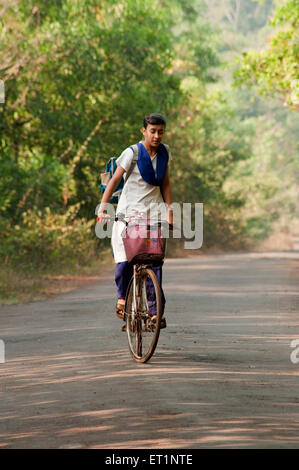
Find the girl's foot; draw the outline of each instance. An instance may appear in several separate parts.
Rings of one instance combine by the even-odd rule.
[[[117,301],[116,308],[116,316],[121,319],[124,320],[124,311],[125,301],[122,301],[122,299],[120,299]]]

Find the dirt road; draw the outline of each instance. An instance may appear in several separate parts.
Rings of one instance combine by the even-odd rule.
[[[102,281],[72,292],[58,295],[55,299],[8,306],[0,308],[1,338],[5,347],[5,363],[0,363],[0,447],[5,448],[204,448],[299,448],[299,364],[295,348],[290,347],[291,341],[299,338],[299,251],[280,253],[226,254],[165,261],[164,287],[167,298],[166,314],[168,327],[162,331],[156,354],[147,365],[136,365],[129,356],[125,334],[120,332],[121,322],[113,315],[114,295],[113,273]]]

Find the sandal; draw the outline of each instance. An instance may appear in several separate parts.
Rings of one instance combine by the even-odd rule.
[[[116,310],[116,316],[121,319],[124,320],[125,316],[124,317],[124,312],[125,304],[118,302],[117,303],[115,308]]]

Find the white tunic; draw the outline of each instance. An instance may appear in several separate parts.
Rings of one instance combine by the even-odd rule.
[[[154,186],[149,184],[142,178],[136,161],[136,163],[124,186],[117,207],[116,214],[122,213],[126,216],[133,215],[138,211],[144,213],[148,213],[151,207],[151,217],[153,214],[153,206],[156,204],[164,204],[163,198],[159,186]],[[126,255],[121,234],[125,226],[123,222],[118,221],[113,224],[111,244],[112,243],[114,259],[116,263],[127,261]],[[131,166],[134,154],[132,149],[126,148],[115,162],[119,165],[127,172]],[[156,155],[151,158],[154,169],[156,173]],[[169,154],[169,162],[171,159],[170,152]],[[168,151],[169,151],[168,146],[166,146]]]

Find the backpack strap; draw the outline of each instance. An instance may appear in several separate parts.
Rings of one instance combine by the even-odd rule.
[[[127,172],[126,176],[125,181],[126,182],[131,174],[138,160],[138,148],[137,144],[135,144],[129,147],[133,150],[133,159],[130,167],[128,171]]]

